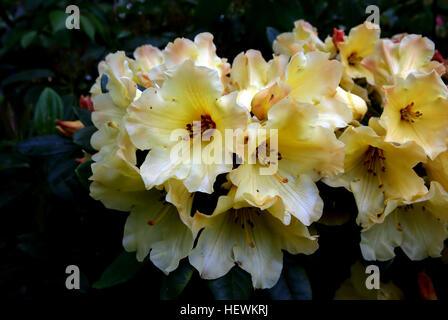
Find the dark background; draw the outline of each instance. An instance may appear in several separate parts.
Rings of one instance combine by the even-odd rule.
[[[73,141],[53,131],[44,136],[33,120],[37,101],[43,89],[49,87],[55,90],[64,104],[62,120],[76,120],[79,96],[87,94],[97,75],[97,64],[110,52],[124,49],[129,56],[137,46],[148,43],[162,48],[177,37],[193,38],[198,32],[207,31],[214,34],[218,55],[232,60],[240,52],[253,48],[261,51],[267,60],[272,56],[271,41],[276,32],[292,31],[294,20],[303,18],[318,28],[321,39],[332,33],[333,27],[349,29],[366,20],[365,8],[370,4],[379,5],[381,15],[380,25],[383,37],[405,32],[422,34],[431,38],[442,55],[448,55],[447,32],[448,1],[333,1],[249,0],[225,1],[196,0],[174,1],[167,0],[149,1],[5,1],[0,1],[0,137],[0,296],[29,299],[62,296],[102,297],[137,296],[152,299],[176,297],[180,291],[172,288],[173,282],[148,262],[143,265],[137,264],[131,255],[122,254],[105,279],[96,289],[92,286],[123,250],[121,244],[123,228],[127,214],[105,209],[102,204],[88,197],[88,170],[74,160],[83,156],[82,150],[86,141]],[[347,217],[348,222],[340,226],[315,225],[320,237],[320,249],[312,256],[286,256],[282,284],[287,287],[252,292],[247,274],[234,269],[227,278],[212,282],[204,281],[184,262],[177,276],[193,276],[179,298],[203,300],[215,297],[264,299],[279,298],[310,298],[319,299],[331,299],[343,280],[349,277],[351,265],[361,257],[359,247],[359,230],[354,221],[356,210],[352,196],[343,189],[332,189],[319,184],[325,203],[324,214]],[[448,298],[448,278],[446,265],[438,258],[412,263],[398,249],[397,256],[391,263],[381,263],[383,281],[392,279],[403,291],[407,299],[420,299],[416,273],[425,270],[433,280],[439,298]],[[65,267],[70,264],[79,265],[82,275],[81,291],[70,291],[65,288]],[[81,14],[81,30],[65,30],[65,7],[70,4],[78,4]],[[288,295],[298,285],[299,295]],[[292,281],[297,273],[300,280]]]

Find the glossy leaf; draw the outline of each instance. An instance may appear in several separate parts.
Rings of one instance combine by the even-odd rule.
[[[112,287],[122,283],[126,282],[131,279],[136,275],[139,270],[141,270],[144,264],[137,261],[134,253],[123,252],[119,255],[103,273],[98,281],[94,282],[92,286],[93,288],[100,289]]]
[[[251,279],[249,274],[238,267],[233,267],[226,275],[222,277],[208,282],[209,286],[216,300],[245,300],[249,299],[253,291]]]
[[[96,152],[92,147],[90,143],[90,141],[92,134],[98,129],[94,126],[92,125],[83,128],[77,131],[73,134],[73,139],[74,143],[78,145],[84,150],[90,153],[94,153]]]
[[[175,299],[180,295],[187,285],[191,278],[193,274],[194,268],[189,264],[188,260],[184,259],[185,260],[181,261],[178,268],[167,276],[163,276],[161,288],[160,293],[160,300],[171,300]]]
[[[305,269],[301,265],[296,262],[290,261],[286,257],[285,260],[282,274],[279,280],[275,286],[269,290],[272,299],[277,300],[311,300],[312,296],[311,286],[307,275]]]
[[[42,92],[37,102],[34,112],[34,125],[36,132],[40,135],[50,134],[51,133],[56,132],[55,125],[56,119],[61,119],[64,112],[64,108],[62,100],[60,96],[52,89],[47,87]]]

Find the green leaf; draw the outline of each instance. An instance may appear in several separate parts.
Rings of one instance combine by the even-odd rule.
[[[86,151],[90,153],[94,153],[97,151],[91,147],[90,141],[92,134],[98,129],[94,126],[92,125],[83,128],[80,130],[76,131],[73,135],[73,142],[78,145],[80,146]]]
[[[272,288],[268,290],[273,300],[312,300],[312,295],[311,286],[308,277],[304,268],[299,264],[285,257],[283,270],[280,278],[276,285]]]
[[[79,164],[75,171],[76,174],[78,178],[82,185],[88,189],[89,189],[90,182],[89,179],[92,174],[91,164],[94,162],[92,160],[88,160]]]
[[[128,280],[132,279],[143,266],[144,264],[137,261],[134,253],[122,252],[103,273],[99,280],[93,283],[92,287],[98,289],[108,288],[128,281]]]
[[[248,300],[252,293],[253,289],[251,279],[249,274],[243,270],[238,267],[233,267],[226,275],[218,279],[209,281],[208,284],[210,289],[217,300]]]
[[[40,136],[28,139],[21,142],[17,144],[17,150],[20,154],[28,156],[34,156],[51,157],[58,156],[62,154],[70,155],[77,151],[80,148],[70,140],[56,135],[49,135],[47,136]]]
[[[22,71],[10,76],[4,80],[2,81],[1,85],[2,87],[9,84],[25,81],[31,81],[32,79],[41,78],[45,78],[54,77],[54,73],[50,70],[46,69],[29,69],[31,70],[26,70]]]
[[[280,32],[276,29],[272,27],[267,27],[266,32],[268,40],[271,46],[273,46],[272,45],[274,41],[277,37],[279,33]]]
[[[64,30],[62,29],[66,28],[65,23],[68,16],[65,12],[58,10],[54,10],[50,12],[49,16],[50,22],[52,26],[53,33],[55,33],[60,30]]]
[[[194,269],[189,263],[187,259],[183,259],[185,260],[181,261],[178,268],[167,276],[163,276],[161,288],[160,293],[160,300],[173,300],[177,298],[182,292],[190,280],[193,274]]]
[[[88,18],[85,16],[81,16],[80,19],[80,26],[83,31],[87,34],[89,38],[93,41],[95,40],[95,28]]]
[[[34,113],[34,124],[36,132],[40,135],[50,134],[51,133],[56,132],[55,125],[55,119],[61,119],[63,115],[64,109],[63,103],[61,98],[53,89],[46,87],[42,92],[38,100]]]
[[[34,40],[36,38],[37,32],[33,30],[34,31],[30,31],[24,34],[21,39],[21,44],[22,48],[27,48]]]

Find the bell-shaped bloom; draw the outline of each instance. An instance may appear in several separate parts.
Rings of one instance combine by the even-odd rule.
[[[411,201],[427,193],[427,189],[424,184],[424,180],[417,175],[413,168],[417,163],[426,161],[426,157],[422,149],[412,142],[401,145],[385,142],[380,127],[377,122],[369,125],[375,128],[377,132],[369,126],[348,127],[338,139],[345,144],[345,154],[344,173],[334,179],[326,179],[327,184],[334,186],[343,186],[353,192],[358,209],[357,223],[366,229],[383,220],[386,201],[390,199],[402,199],[406,201]]]
[[[141,173],[146,186],[149,189],[156,185],[160,185],[172,177],[181,180],[190,192],[197,191],[211,193],[217,175],[231,170],[232,163],[224,160],[234,152],[216,136],[225,137],[225,129],[232,130],[241,130],[246,127],[248,120],[248,110],[236,102],[237,92],[223,96],[223,88],[217,71],[204,67],[195,66],[193,60],[187,60],[178,66],[166,72],[164,83],[161,88],[148,88],[128,109],[128,114],[126,120],[126,127],[132,141],[137,148],[143,150],[150,150],[141,168]],[[213,152],[216,157],[214,161],[203,160],[204,156]],[[178,157],[174,153],[181,150],[182,155]]]
[[[445,190],[448,190],[448,151],[445,151],[437,156],[434,160],[430,159],[423,165],[430,180],[439,182]]]
[[[367,111],[367,105],[365,100],[359,96],[343,89],[344,88],[338,87],[335,94],[333,96],[334,99],[341,102],[351,110],[352,114],[352,118],[359,121],[363,119]],[[334,123],[333,127],[344,127],[344,123],[345,124],[350,121],[349,117],[345,116],[345,112],[341,106],[341,110],[335,113],[343,115],[338,117],[331,117],[331,113],[327,113],[327,117],[330,119],[324,119],[325,122],[330,123]]]
[[[156,47],[149,45],[142,45],[135,50],[133,54],[135,59],[136,60],[131,62],[131,67],[135,76],[137,83],[145,88],[153,87],[153,81],[149,78],[149,73],[153,68],[158,66],[163,63],[163,56],[161,51]]]
[[[167,192],[165,197],[163,193],[156,189],[145,191],[145,196],[140,198],[138,202],[134,203],[128,217],[124,228],[123,245],[126,251],[131,252],[136,251],[137,261],[143,261],[145,257],[149,254],[150,260],[160,269],[166,274],[175,270],[178,266],[180,260],[188,256],[193,248],[194,238],[189,226],[191,222],[190,213],[193,199],[193,195],[189,193],[180,181],[171,180],[164,184],[164,189]]]
[[[391,259],[395,256],[394,249],[399,246],[411,260],[421,260],[427,257],[440,257],[444,246],[444,240],[448,238],[448,193],[436,182],[432,182],[429,192],[421,198],[415,201],[401,201],[393,200],[388,203],[386,210],[387,216],[383,222],[375,225],[368,230],[361,233],[361,249],[364,259],[369,260],[378,260],[382,261]]]
[[[90,190],[90,194],[93,198],[102,202],[107,208],[117,210],[130,212],[124,231],[123,245],[128,252],[137,251],[137,260],[142,261],[151,250],[150,258],[153,263],[164,272],[168,273],[176,269],[180,260],[189,254],[193,246],[193,236],[189,226],[189,216],[193,199],[193,195],[188,192],[181,182],[174,180],[168,181],[161,187],[162,191],[155,189],[148,191],[145,187],[138,168],[136,166],[136,149],[131,143],[125,131],[117,138],[117,146],[112,149],[104,148],[92,157],[96,160],[92,165],[92,172]],[[162,194],[165,189],[167,194]]]
[[[284,74],[286,66],[288,63],[288,57],[282,55],[273,57],[270,61],[266,62],[260,52],[256,50],[249,50],[245,53],[241,53],[233,60],[229,86],[229,91],[238,91],[238,101],[244,105],[250,110],[253,96],[261,90],[271,85],[274,81],[279,80],[282,75]]]
[[[244,161],[229,174],[229,178],[238,188],[235,196],[237,201],[246,201],[253,206],[263,208],[268,204],[280,201],[285,209],[278,212],[270,212],[287,224],[292,215],[306,225],[318,220],[322,213],[323,203],[314,181],[323,176],[331,176],[341,172],[343,167],[344,147],[336,138],[332,130],[317,125],[318,116],[317,111],[312,105],[298,102],[290,98],[285,98],[271,108],[268,113],[267,121],[261,124],[255,122],[250,124],[244,135],[244,151],[237,153]]]
[[[320,125],[334,129],[334,128],[347,126],[347,123],[353,119],[353,114],[350,107],[341,99],[336,98],[338,86],[341,80],[343,67],[337,60],[328,60],[328,54],[321,52],[312,52],[305,54],[299,53],[292,57],[287,69],[283,81],[292,89],[287,96],[302,102],[313,104],[319,112],[319,119]]]
[[[370,74],[361,63],[364,59],[374,54],[376,43],[378,42],[380,35],[380,30],[378,25],[366,21],[362,24],[350,30],[349,34],[343,42],[338,43],[340,54],[340,59],[345,68],[345,72],[352,78],[362,78],[364,77],[369,78]]]
[[[352,107],[347,104],[351,102],[356,107],[359,101],[354,95],[348,94],[343,98],[351,98],[345,99],[341,98],[338,93],[338,85],[341,79],[342,71],[342,66],[337,60],[328,60],[328,54],[321,52],[310,52],[306,54],[299,53],[292,57],[283,76],[261,90],[253,96],[251,104],[251,112],[260,120],[265,120],[271,107],[286,97],[293,98],[298,101],[313,104],[319,112],[318,125],[333,129],[342,127],[346,127],[349,122],[353,119]]]
[[[281,33],[273,42],[273,49],[276,54],[282,54],[288,56],[292,56],[299,52],[307,53],[313,51],[321,51],[331,53],[335,56],[336,50],[332,41],[332,40],[329,36],[324,43],[318,36],[317,29],[307,22],[303,20],[299,20],[294,22],[294,28],[292,32]]]
[[[283,263],[283,249],[295,255],[299,253],[310,254],[318,249],[317,236],[311,236],[307,228],[298,220],[293,218],[287,226],[267,211],[249,206],[247,203],[235,203],[235,188],[233,187],[227,196],[221,196],[218,201],[217,206],[212,215],[204,215],[198,212],[193,216],[192,229],[196,235],[203,228],[196,245],[189,257],[190,263],[198,270],[201,277],[205,279],[215,279],[225,275],[236,263],[239,267],[251,274],[253,286],[257,288],[271,288],[276,284],[281,274]]]
[[[178,38],[171,42],[162,50],[163,62],[162,64],[150,70],[148,75],[150,79],[160,86],[164,78],[165,71],[182,63],[186,60],[193,60],[197,66],[203,66],[217,71],[221,81],[224,85],[228,80],[227,75],[230,71],[230,66],[226,59],[218,57],[216,54],[216,47],[213,42],[213,35],[206,32],[197,35],[193,41],[183,38]]]
[[[438,74],[434,71],[427,74],[411,74],[405,79],[398,78],[396,85],[384,87],[386,101],[384,107],[380,120],[382,124],[387,130],[385,141],[392,142],[403,144],[409,141],[413,141],[423,148],[428,156],[433,159],[440,153],[447,149],[445,139],[448,138],[448,90]]]
[[[397,78],[406,78],[410,73],[417,72],[430,72],[434,70],[441,75],[445,72],[445,67],[440,63],[436,61],[432,61],[434,54],[434,43],[427,38],[413,34],[400,36],[397,40],[381,39],[377,44],[375,48],[375,52],[362,61],[362,66],[368,70],[374,76],[367,79],[369,83],[376,86],[380,90],[383,85],[391,85],[395,84]]]
[[[137,88],[137,84],[134,80],[134,74],[130,67],[132,63],[132,59],[126,57],[124,52],[120,51],[115,53],[107,55],[105,61],[100,62],[99,69],[100,73],[96,83],[91,90],[94,109],[92,113],[92,122],[98,130],[92,135],[91,142],[93,149],[100,150],[105,147],[114,148],[121,131],[124,127],[122,121],[129,105],[134,99],[140,95],[140,91]],[[101,79],[107,79],[106,83]],[[99,86],[99,91],[95,88]]]

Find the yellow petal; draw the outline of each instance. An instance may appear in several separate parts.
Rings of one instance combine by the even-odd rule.
[[[428,74],[411,74],[405,79],[397,79],[397,84],[394,86],[385,87],[385,92],[386,100],[381,118],[382,125],[386,128],[387,132],[385,140],[402,144],[411,141],[416,142],[419,146],[423,148],[428,156],[433,159],[440,153],[446,150],[446,146],[445,139],[448,138],[448,90],[438,75],[434,71]]]
[[[323,96],[328,96],[334,94],[342,76],[342,66],[337,60],[328,60],[328,54],[320,52],[311,52],[307,54],[299,53],[292,57],[287,69],[285,83],[291,87],[291,91],[290,96],[301,102],[313,103],[315,100],[319,100]]]

